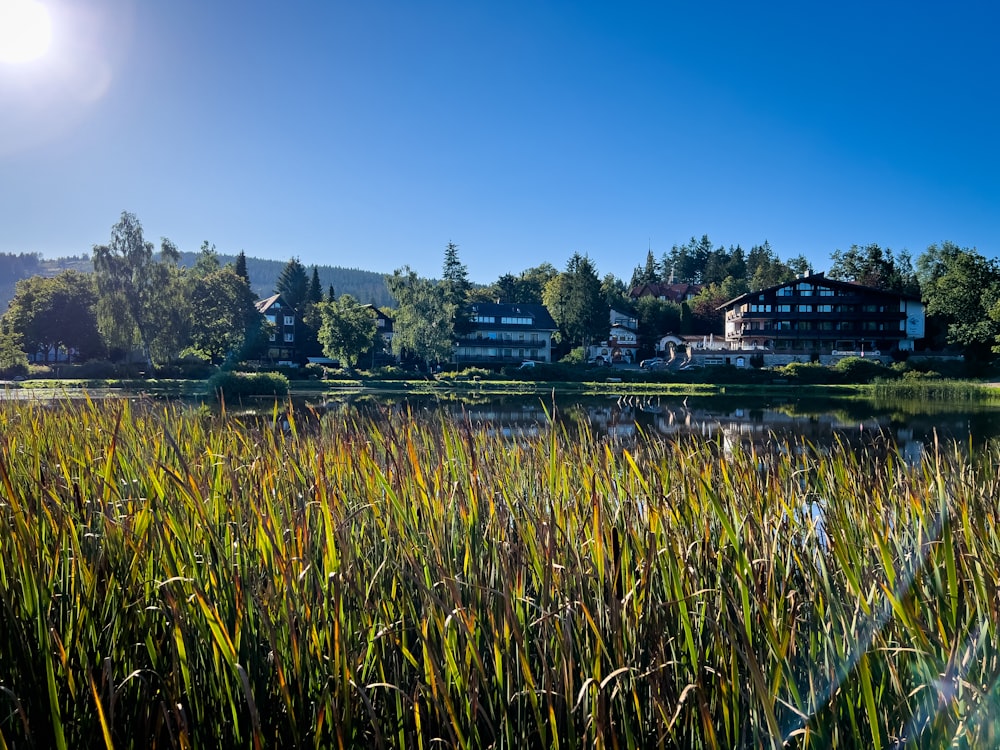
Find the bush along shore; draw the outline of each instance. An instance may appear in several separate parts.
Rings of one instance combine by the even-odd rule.
[[[388,414],[377,422],[337,414],[296,419],[289,413],[244,418],[140,400],[79,401],[52,405],[0,403],[0,743],[5,747],[412,747],[829,748],[997,746],[1000,664],[997,571],[1000,567],[1000,449],[972,457],[944,445],[913,466],[883,444],[819,452],[802,443],[766,452],[714,443],[642,441],[628,450],[590,435],[551,429],[513,440],[430,415]]]

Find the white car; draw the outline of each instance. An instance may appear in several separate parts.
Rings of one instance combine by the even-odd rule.
[[[654,357],[640,361],[640,368],[645,369],[653,369],[663,367],[667,362],[661,357]]]

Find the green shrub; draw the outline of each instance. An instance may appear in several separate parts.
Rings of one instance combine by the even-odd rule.
[[[246,396],[286,396],[289,391],[289,381],[283,374],[273,372],[253,373],[243,373],[220,371],[211,377],[208,382],[211,391],[219,398],[231,399]]]
[[[587,359],[585,348],[581,346],[573,349],[566,355],[559,360],[560,363],[565,364],[585,364]]]
[[[876,360],[859,357],[845,357],[837,362],[833,368],[847,383],[869,383],[877,378],[887,380],[895,379],[899,375],[896,371]]]
[[[471,380],[477,377],[481,379],[490,379],[496,377],[496,373],[484,368],[478,368],[474,367],[472,368],[467,368],[459,372],[458,375],[467,379]]]
[[[775,373],[781,376],[796,380],[801,383],[818,383],[829,382],[831,379],[831,373],[830,369],[817,363],[793,362],[775,369]]]
[[[0,366],[0,378],[7,379],[17,377],[26,377],[28,374],[28,365],[24,362],[8,362]]]
[[[331,368],[328,368],[320,364],[314,363],[310,363],[301,368],[303,374],[307,379],[316,380],[325,379]]]
[[[208,360],[197,356],[187,356],[163,365],[158,365],[153,369],[154,377],[158,378],[191,379],[206,379],[217,369]]]
[[[413,378],[415,374],[400,367],[395,365],[388,366],[376,368],[373,372],[373,375],[380,379],[387,380],[408,380]]]
[[[115,378],[118,374],[118,370],[115,364],[107,360],[91,360],[64,370],[63,375],[70,378],[76,378],[89,380],[108,379]]]
[[[924,381],[941,380],[943,376],[939,372],[933,371],[905,370],[902,374],[903,381],[913,381],[920,382]]]

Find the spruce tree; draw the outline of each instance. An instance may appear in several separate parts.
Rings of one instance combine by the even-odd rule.
[[[247,268],[247,262],[244,250],[241,250],[237,256],[235,264],[235,270],[237,274],[245,280],[248,285],[250,280]]]

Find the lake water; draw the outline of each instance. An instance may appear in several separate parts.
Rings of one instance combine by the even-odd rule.
[[[479,396],[465,399],[428,396],[356,397],[324,402],[320,410],[358,409],[363,410],[405,409],[435,411],[512,438],[537,434],[548,426],[552,417],[571,431],[587,424],[596,434],[611,441],[629,443],[644,435],[654,439],[703,438],[731,445],[760,446],[805,441],[822,449],[836,441],[862,446],[873,441],[896,446],[908,460],[916,460],[936,441],[956,441],[975,446],[1000,437],[1000,406],[926,402],[880,403],[854,399],[740,398],[722,395],[702,397],[599,397]]]

